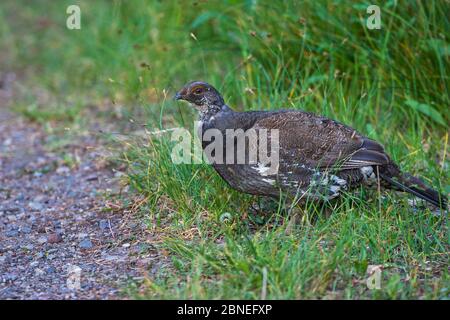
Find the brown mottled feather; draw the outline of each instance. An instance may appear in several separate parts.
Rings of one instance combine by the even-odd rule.
[[[342,169],[351,169],[360,168],[369,165],[381,165],[389,163],[389,159],[382,146],[374,141],[364,137],[353,129],[336,121],[315,115],[311,113],[295,111],[277,113],[255,122],[253,128],[258,129],[278,129],[280,133],[280,158],[290,161],[296,161],[304,164],[312,168],[327,168],[338,167]]]

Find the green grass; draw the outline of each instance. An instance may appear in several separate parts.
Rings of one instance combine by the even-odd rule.
[[[442,1],[386,1],[381,7],[382,30],[368,30],[365,25],[367,2],[339,1],[291,1],[275,3],[266,1],[183,2],[134,0],[128,1],[79,1],[82,12],[82,30],[70,31],[65,28],[65,8],[73,1],[11,2],[0,4],[0,29],[2,52],[1,66],[21,70],[28,84],[16,108],[32,120],[44,123],[51,121],[64,125],[82,122],[93,106],[102,110],[105,119],[112,112],[148,125],[149,130],[180,126],[191,128],[196,114],[186,106],[169,99],[186,81],[197,79],[208,81],[220,89],[229,105],[238,110],[290,108],[312,111],[342,121],[384,144],[391,156],[405,170],[423,177],[436,188],[449,192],[448,132],[449,78],[448,2]],[[128,181],[135,192],[147,198],[138,211],[155,236],[155,248],[170,257],[170,264],[145,282],[144,298],[260,298],[265,290],[266,298],[371,298],[406,299],[410,298],[445,299],[449,297],[450,285],[448,270],[449,246],[447,216],[434,217],[429,210],[414,212],[406,203],[407,196],[357,190],[331,206],[332,215],[325,214],[322,207],[307,206],[307,214],[288,236],[285,231],[287,214],[275,203],[258,215],[248,209],[257,198],[232,191],[208,165],[174,165],[170,159],[170,133],[124,146],[122,159],[129,165]],[[383,265],[381,290],[369,290],[365,285],[367,265]],[[39,87],[55,98],[49,103],[31,88]],[[143,292],[130,289],[128,293],[135,297]],[[105,106],[120,106],[120,111],[109,109]]]

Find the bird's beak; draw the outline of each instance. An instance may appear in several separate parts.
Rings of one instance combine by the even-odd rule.
[[[183,99],[183,97],[181,93],[179,92],[177,92],[174,97],[174,100],[179,100]]]

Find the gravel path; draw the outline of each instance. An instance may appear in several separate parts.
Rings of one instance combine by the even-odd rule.
[[[121,298],[120,290],[130,281],[139,280],[157,258],[157,253],[149,250],[147,228],[128,211],[115,204],[114,197],[106,196],[119,192],[118,177],[121,173],[108,167],[98,140],[90,136],[77,138],[61,152],[50,152],[45,147],[49,138],[39,126],[28,122],[8,110],[14,77],[9,75],[0,81],[0,299],[112,299]],[[67,165],[67,157],[76,160],[76,165]]]

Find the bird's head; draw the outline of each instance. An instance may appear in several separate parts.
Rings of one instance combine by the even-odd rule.
[[[214,87],[207,83],[199,81],[194,81],[185,85],[181,90],[177,92],[174,98],[177,100],[184,100],[191,103],[196,109],[202,113],[214,113],[219,111],[224,105],[224,101],[222,97],[218,91]]]

